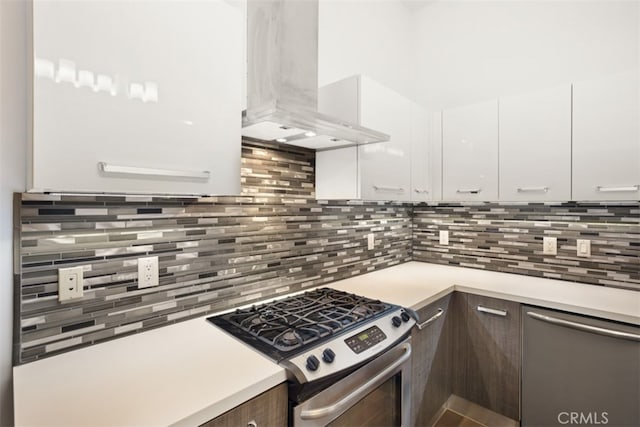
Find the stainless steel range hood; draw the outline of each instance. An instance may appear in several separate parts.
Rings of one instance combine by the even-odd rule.
[[[327,149],[389,140],[389,135],[318,112],[318,0],[248,0],[247,7],[248,26],[247,67],[247,109],[243,114],[243,136],[318,149]]]

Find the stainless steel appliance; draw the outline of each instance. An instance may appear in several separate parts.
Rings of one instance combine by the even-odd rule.
[[[606,425],[619,427],[640,426],[640,327],[529,306],[523,306],[523,325],[522,409],[521,426]]]
[[[410,332],[415,322],[414,313],[400,307],[364,297],[327,288],[321,288],[273,302],[209,318],[211,322],[260,351],[287,369],[289,381],[290,423],[294,426],[343,426],[371,425],[408,426],[410,418],[411,356]]]

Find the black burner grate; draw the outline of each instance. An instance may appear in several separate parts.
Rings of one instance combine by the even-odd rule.
[[[282,300],[236,311],[225,316],[228,322],[272,348],[282,352],[290,352],[300,349],[321,339],[349,328],[358,323],[364,321],[388,310],[390,306],[379,301],[356,295],[327,288],[321,288]]]

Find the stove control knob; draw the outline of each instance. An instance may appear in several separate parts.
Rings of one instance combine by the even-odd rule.
[[[410,319],[410,317],[408,313],[403,311],[401,314],[401,317],[404,322],[408,322]]]
[[[392,319],[392,323],[394,327],[399,327],[402,323],[402,321],[400,317],[396,316],[395,315]]]
[[[307,358],[306,362],[306,366],[308,370],[312,371],[316,371],[318,369],[319,365],[319,361],[316,356],[312,355]]]
[[[322,358],[326,363],[331,363],[334,361],[335,357],[335,352],[328,348],[323,351]]]

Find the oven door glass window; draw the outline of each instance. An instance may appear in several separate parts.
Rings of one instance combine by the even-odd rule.
[[[401,375],[397,374],[375,389],[328,425],[332,427],[383,426],[388,427],[401,425]]]

